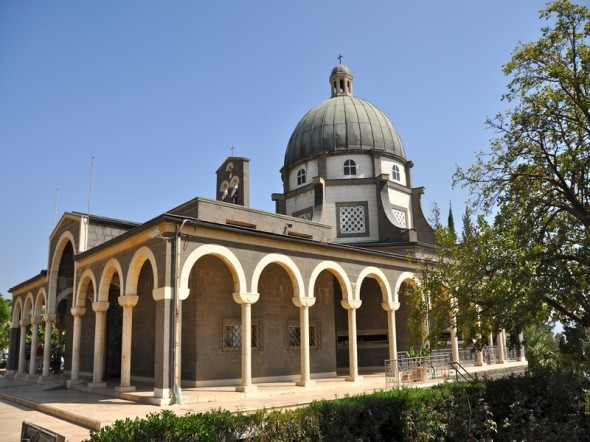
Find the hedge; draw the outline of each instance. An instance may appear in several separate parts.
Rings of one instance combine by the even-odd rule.
[[[560,440],[574,441],[590,439],[590,422],[586,381],[571,373],[547,373],[495,380],[459,383],[447,383],[426,389],[409,388],[314,402],[307,407],[288,411],[272,411],[264,410],[247,414],[233,414],[223,410],[179,416],[168,410],[151,414],[144,418],[120,420],[98,432],[92,432],[89,441],[95,442],[134,441],[406,441],[465,441]]]

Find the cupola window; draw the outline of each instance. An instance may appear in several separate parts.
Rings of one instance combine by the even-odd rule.
[[[306,183],[306,172],[304,169],[300,169],[297,174],[297,185],[301,185]]]
[[[400,170],[398,166],[399,165],[393,165],[392,170],[392,177],[393,181],[401,182],[401,177]]]
[[[354,176],[357,174],[355,161],[354,161],[350,159],[344,162],[344,175],[347,176]]]

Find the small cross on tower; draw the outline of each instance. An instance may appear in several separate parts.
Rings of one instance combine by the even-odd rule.
[[[233,144],[230,150],[231,150],[231,155],[233,158],[234,154],[234,146]]]
[[[341,61],[343,57],[340,53],[338,57],[337,57],[339,61],[339,64],[342,64]]]

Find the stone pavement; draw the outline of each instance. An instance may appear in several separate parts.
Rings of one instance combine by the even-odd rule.
[[[386,386],[384,372],[364,375],[361,381],[347,383],[342,376],[324,379],[315,379],[315,385],[304,387],[297,387],[294,382],[285,382],[257,384],[257,391],[246,393],[235,392],[233,387],[186,388],[182,392],[183,404],[160,407],[121,399],[114,397],[67,389],[61,383],[41,384],[35,382],[4,376],[0,377],[0,441],[20,441],[22,422],[27,421],[64,436],[71,442],[81,441],[89,437],[90,429],[97,430],[119,419],[141,417],[168,409],[179,415],[202,412],[222,408],[233,412],[275,408],[293,408],[303,406],[315,400],[335,398],[384,390]],[[500,365],[467,368],[469,372],[489,372],[494,369],[521,371],[526,367],[526,362],[511,362]],[[423,387],[433,385],[433,382],[410,385]]]

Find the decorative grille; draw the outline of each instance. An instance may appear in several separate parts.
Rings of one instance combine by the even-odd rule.
[[[301,344],[301,331],[300,327],[297,323],[293,322],[288,325],[288,331],[289,341],[288,346],[291,348],[300,348]],[[318,326],[316,322],[312,322],[309,326],[309,347],[312,349],[317,349],[319,341]]]
[[[242,345],[242,341],[241,322],[238,320],[224,320],[223,327],[223,351],[237,351],[241,349]],[[260,348],[261,337],[260,328],[260,321],[253,321],[251,329],[251,345],[252,349],[257,350]]]
[[[297,214],[297,218],[299,218],[305,220],[311,221],[312,219],[312,212],[310,211],[302,213],[298,215]]]
[[[365,210],[364,206],[341,206],[339,211],[340,223],[340,233],[345,234],[364,233],[366,232],[365,219]]]
[[[403,211],[396,209],[392,209],[393,214],[398,223],[400,227],[406,227],[406,213]]]

